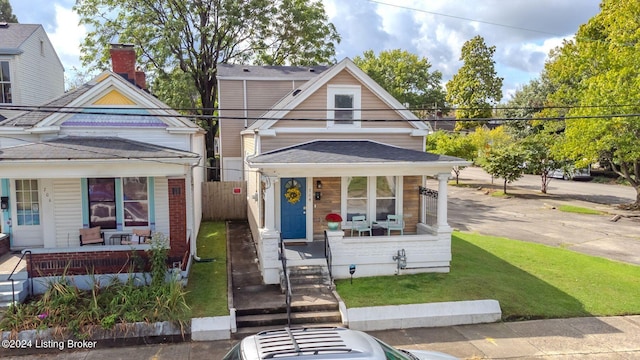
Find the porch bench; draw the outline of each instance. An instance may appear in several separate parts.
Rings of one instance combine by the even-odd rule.
[[[87,228],[83,228],[79,230],[80,235],[79,236],[80,242],[80,246],[87,245],[96,244],[100,244],[105,245],[104,231],[102,232],[100,227]]]

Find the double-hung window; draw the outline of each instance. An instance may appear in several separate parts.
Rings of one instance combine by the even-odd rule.
[[[90,227],[99,226],[104,229],[118,229],[118,222],[123,223],[125,227],[145,226],[149,226],[149,202],[148,181],[146,177],[129,177],[125,178],[89,178],[87,181],[88,187],[89,221]]]
[[[339,126],[360,127],[361,113],[361,87],[353,85],[329,85],[327,89],[327,111],[328,127]]]
[[[343,178],[343,206],[342,213],[347,215],[346,221],[351,221],[353,216],[361,215],[365,215],[368,221],[383,221],[387,219],[387,215],[401,214],[402,198],[398,195],[402,193],[402,177],[390,176],[360,176],[358,177],[347,177]]]
[[[12,91],[10,71],[9,61],[0,61],[0,103],[12,103]]]

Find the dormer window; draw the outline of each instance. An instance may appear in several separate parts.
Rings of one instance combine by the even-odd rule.
[[[9,61],[0,61],[0,103],[12,103],[12,92]]]
[[[361,113],[361,90],[360,86],[348,85],[329,85],[327,91],[327,113],[328,127],[336,127],[340,126],[351,127],[360,127]]]

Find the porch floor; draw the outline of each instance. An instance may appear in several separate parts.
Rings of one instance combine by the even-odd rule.
[[[13,254],[15,253],[6,253],[0,257],[0,281],[4,281],[8,277],[19,262],[21,254],[19,253]],[[16,273],[23,271],[27,272],[26,271],[26,261],[23,260],[16,269]]]
[[[321,259],[325,259],[325,239],[321,240],[314,240],[314,241],[302,244],[298,243],[294,245],[289,245],[285,243],[285,255],[288,260],[300,260]]]

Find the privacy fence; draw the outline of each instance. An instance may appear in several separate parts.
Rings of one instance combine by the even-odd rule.
[[[243,220],[247,219],[247,205],[246,182],[242,181],[227,181],[223,182],[207,182],[203,184],[202,198],[203,214],[203,220],[211,220],[215,221],[224,220]]]

